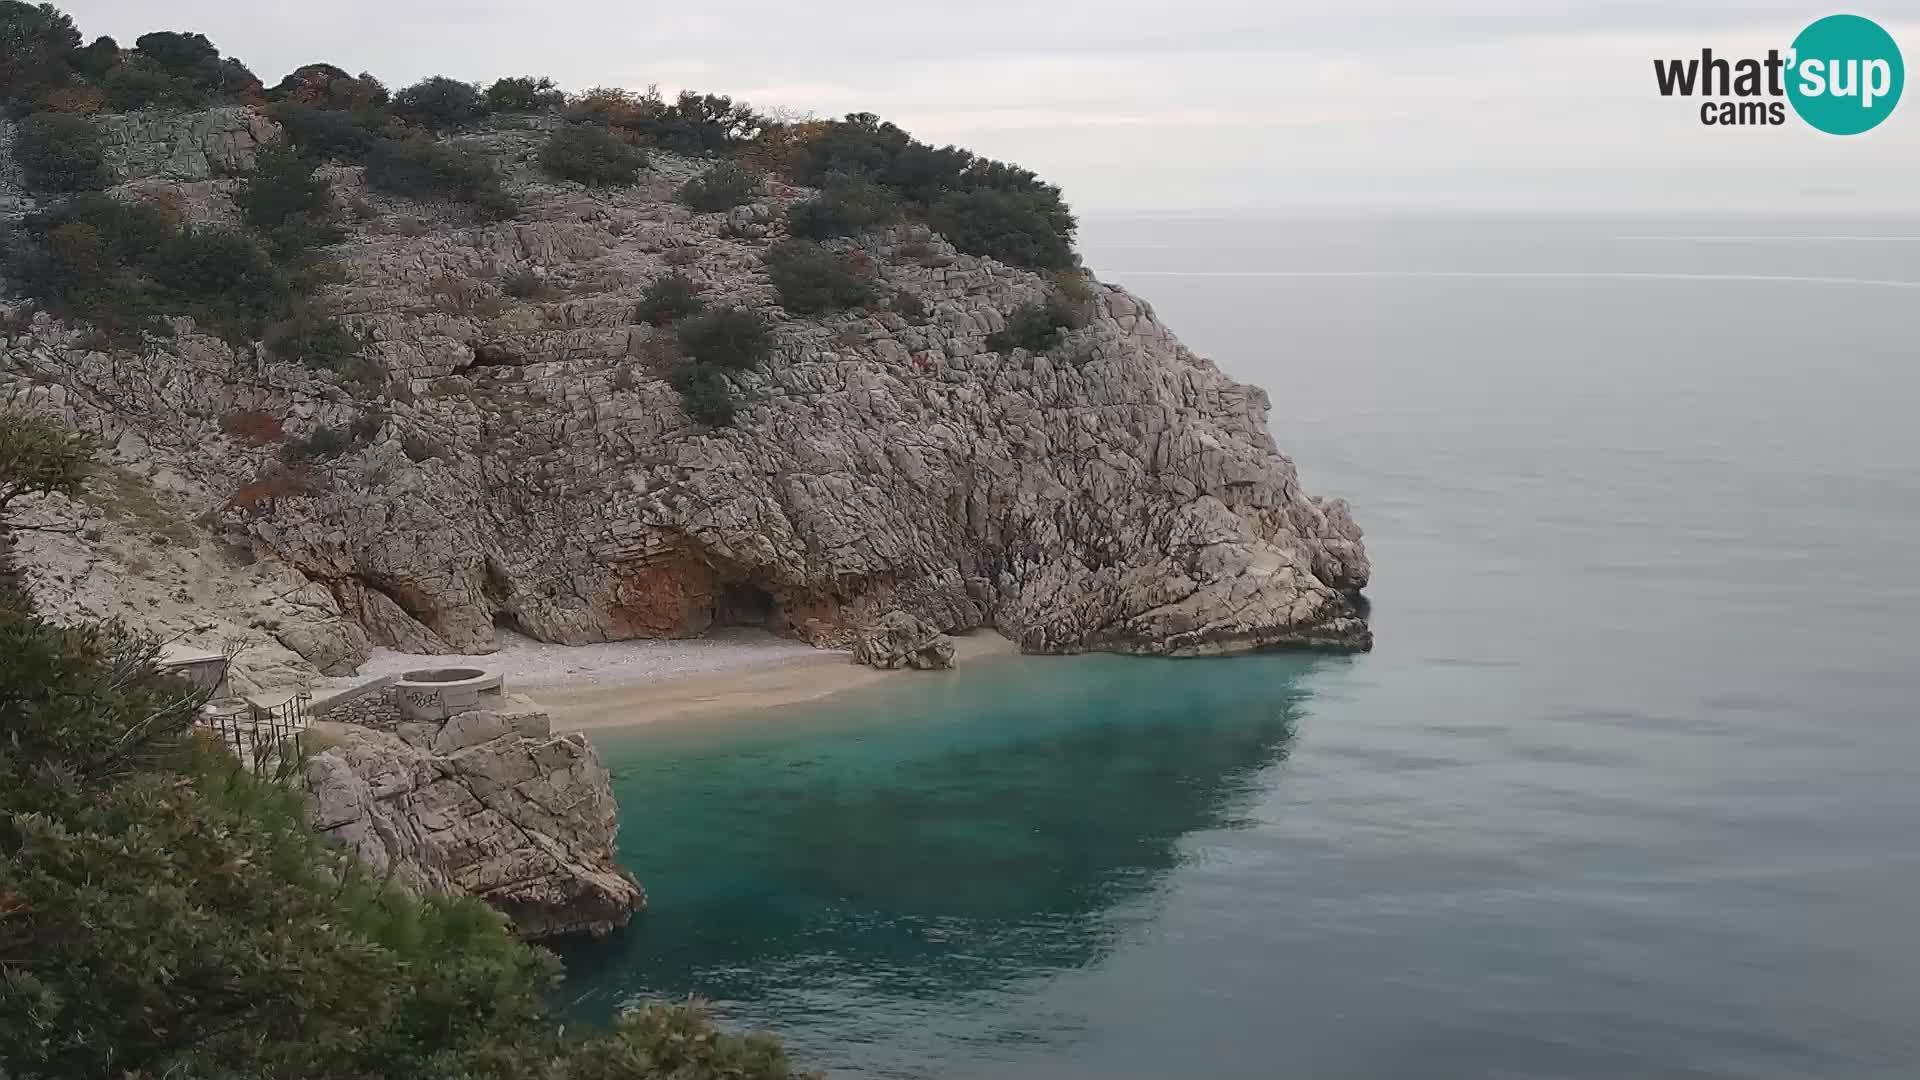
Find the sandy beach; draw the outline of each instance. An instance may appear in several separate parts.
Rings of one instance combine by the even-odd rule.
[[[757,630],[728,629],[700,639],[677,641],[628,641],[585,646],[551,645],[503,632],[498,652],[467,656],[422,656],[378,649],[356,675],[316,681],[317,694],[342,691],[380,677],[418,668],[472,666],[503,674],[508,691],[528,695],[549,711],[558,730],[582,730],[712,718],[809,701],[887,680],[911,678],[922,673],[881,671],[853,663],[848,652],[819,649]],[[1017,653],[1013,644],[989,629],[954,637],[957,665]]]

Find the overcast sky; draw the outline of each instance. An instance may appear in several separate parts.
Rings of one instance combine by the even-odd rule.
[[[953,142],[1030,167],[1062,186],[1083,213],[1343,205],[1404,205],[1920,209],[1920,90],[1874,132],[1850,138],[1823,137],[1793,119],[1784,127],[1717,129],[1700,125],[1695,104],[1656,95],[1651,59],[1692,54],[1765,55],[1816,18],[1846,9],[1878,19],[1904,47],[1909,65],[1920,63],[1920,1],[1847,9],[1771,0],[1115,0],[972,0],[917,4],[901,0],[540,0],[343,0],[294,4],[262,0],[72,0],[64,5],[89,36],[108,32],[124,43],[153,28],[202,31],[270,84],[299,64],[320,60],[375,73],[395,88],[432,73],[479,81],[516,73],[550,74],[568,89],[607,85],[695,88],[826,115],[872,110],[932,142]]]

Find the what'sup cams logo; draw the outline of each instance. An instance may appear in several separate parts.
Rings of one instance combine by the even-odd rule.
[[[1878,126],[1890,115],[1900,98],[1904,82],[1903,58],[1891,35],[1873,21],[1857,15],[1839,14],[1820,19],[1802,30],[1785,53],[1770,49],[1764,58],[1727,59],[1704,48],[1698,58],[1654,60],[1656,83],[1662,97],[1702,97],[1698,115],[1702,124],[1710,126],[1780,125],[1786,122],[1788,104],[1801,119],[1822,132],[1837,135],[1856,135]]]

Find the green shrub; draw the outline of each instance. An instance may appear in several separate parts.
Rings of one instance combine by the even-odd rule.
[[[735,411],[731,385],[720,370],[702,363],[687,362],[674,369],[669,378],[669,383],[681,396],[683,406],[690,417],[698,423],[711,427],[727,427],[733,422]]]
[[[486,115],[486,106],[478,87],[443,76],[434,76],[401,90],[392,97],[392,112],[405,122],[436,132],[459,130],[475,124]]]
[[[333,427],[321,426],[305,437],[292,439],[283,444],[280,454],[281,460],[288,465],[298,465],[338,457],[349,449],[353,441],[348,433]]]
[[[254,341],[283,300],[287,288],[266,253],[250,236],[222,229],[181,229],[162,243],[152,259],[151,274],[159,286],[160,298],[181,313],[192,315],[202,326],[234,341]]]
[[[18,293],[43,301],[59,315],[88,321],[113,338],[166,331],[159,317],[166,314],[190,315],[205,329],[237,341],[252,340],[293,292],[294,281],[283,276],[256,242],[244,234],[218,229],[176,229],[158,209],[141,204],[121,203],[101,195],[85,195],[25,219],[17,234],[9,262],[9,277]]]
[[[865,305],[876,299],[877,291],[872,279],[861,271],[852,257],[836,254],[811,241],[790,239],[773,248],[766,257],[769,276],[779,296],[782,307],[795,314],[819,314],[840,309]]]
[[[1064,331],[1071,326],[1067,315],[1057,304],[1025,304],[1008,316],[1006,327],[988,336],[986,342],[988,349],[995,352],[1006,353],[1018,348],[1038,353],[1050,351],[1060,343]]]
[[[355,112],[323,107],[299,101],[281,101],[268,110],[273,119],[283,127],[288,141],[312,158],[360,163],[368,161],[385,141],[379,129],[380,117],[376,114]]]
[[[148,270],[161,246],[174,231],[161,212],[146,204],[121,202],[102,194],[83,194],[23,219],[7,247],[7,277],[18,294],[37,300],[58,316],[87,321],[114,339],[159,331],[157,305],[151,297]]]
[[[371,443],[386,423],[388,418],[384,412],[377,408],[359,414],[349,425],[348,434],[354,443]]]
[[[644,151],[619,141],[605,126],[587,123],[569,125],[555,132],[539,156],[543,168],[553,176],[595,187],[631,185],[637,181],[639,172],[648,164]]]
[[[489,219],[500,220],[511,216],[518,209],[502,187],[500,174],[491,157],[477,149],[456,143],[441,143],[425,138],[383,141],[375,149],[369,161],[366,174],[368,182],[375,188],[416,199],[437,199],[475,204]]]
[[[653,108],[642,108],[631,128],[661,149],[690,156],[722,155],[757,135],[767,121],[743,102],[736,103],[728,96],[682,91],[671,105],[659,104],[656,97]]]
[[[745,307],[729,306],[714,310],[681,324],[679,339],[684,350],[696,363],[733,371],[747,370],[764,362],[771,355],[772,333],[761,315]]]
[[[209,94],[234,95],[256,90],[261,86],[250,70],[235,58],[222,58],[220,50],[202,34],[160,31],[141,35],[135,42],[135,61],[148,63],[195,89]]]
[[[818,197],[795,204],[787,210],[788,229],[796,236],[817,239],[853,235],[897,221],[900,212],[898,202],[891,192],[868,179],[857,176],[837,176],[830,179]]]
[[[916,320],[925,318],[927,314],[926,306],[919,296],[907,290],[898,290],[893,295],[890,302],[892,310],[910,319]]]
[[[482,189],[472,202],[482,220],[497,222],[510,220],[518,215],[520,208],[518,201],[497,184]]]
[[[22,121],[16,129],[12,152],[29,187],[46,192],[73,192],[99,190],[112,183],[98,131],[90,120],[81,116],[53,113],[37,113]]]
[[[487,108],[496,113],[529,113],[544,112],[565,104],[565,95],[551,78],[524,76],[498,79],[485,90],[484,99]]]
[[[1070,243],[1076,222],[1055,195],[983,189],[945,194],[926,211],[927,222],[962,252],[991,257],[1009,265],[1038,270],[1066,270],[1078,264]]]
[[[421,463],[439,456],[438,448],[424,436],[417,433],[411,433],[402,437],[402,451],[414,463]]]
[[[97,76],[108,107],[118,112],[147,108],[202,109],[217,100],[232,100],[258,91],[260,83],[246,66],[234,58],[222,58],[218,49],[203,34],[155,31],[137,38],[134,50],[123,55],[107,48],[111,39],[91,45],[88,66],[105,69]]]
[[[115,65],[121,61],[121,52],[117,41],[110,36],[101,35],[85,47],[68,55],[68,62],[74,71],[84,79],[96,82],[102,80]]]
[[[271,260],[253,239],[235,231],[213,228],[182,228],[159,246],[152,269],[164,287],[180,295],[199,298],[228,297],[247,304],[270,302],[278,286]]]
[[[818,135],[803,142],[793,159],[789,174],[796,183],[824,184],[837,174],[864,176],[895,194],[911,213],[922,215],[962,251],[994,257],[1014,265],[1038,269],[1064,269],[1073,265],[1072,242],[1077,225],[1056,187],[1043,183],[1033,172],[953,147],[936,148],[911,138],[905,131],[870,114],[851,114],[842,121],[828,123]]]
[[[249,224],[265,233],[278,251],[290,253],[338,242],[345,234],[331,221],[335,210],[329,181],[314,175],[314,162],[295,149],[284,144],[266,147],[258,153],[255,167],[233,197]]]
[[[689,180],[682,187],[679,194],[682,203],[699,212],[718,212],[751,202],[761,191],[763,177],[734,162],[724,162]]]
[[[262,340],[269,352],[282,361],[302,364],[310,368],[336,371],[345,374],[357,374],[356,362],[363,347],[362,340],[337,319],[325,314],[309,303],[297,303],[285,316],[265,327]]]
[[[367,72],[355,77],[343,69],[327,63],[311,63],[295,69],[268,93],[276,101],[310,105],[329,110],[341,110],[365,113],[379,113],[390,104],[391,99],[385,85]]]
[[[152,108],[191,110],[203,108],[208,104],[210,95],[187,79],[169,73],[162,68],[137,56],[115,65],[102,80],[106,108],[116,112],[126,112]]]
[[[643,293],[634,315],[635,323],[665,326],[684,318],[697,314],[704,308],[704,302],[698,295],[697,285],[680,273],[668,273],[654,280]]]
[[[10,116],[22,116],[40,104],[45,92],[66,83],[70,76],[69,59],[83,40],[71,17],[48,4],[36,5],[9,0],[0,4],[0,70],[0,98]]]
[[[530,270],[520,270],[505,275],[500,281],[501,289],[506,295],[518,299],[530,299],[545,294],[548,290],[546,283],[539,275]]]

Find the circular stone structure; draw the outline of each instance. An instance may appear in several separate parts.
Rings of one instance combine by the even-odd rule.
[[[440,722],[477,707],[481,694],[499,694],[503,686],[503,676],[480,669],[457,668],[423,669],[403,673],[392,686],[393,698],[402,714],[410,721]]]

